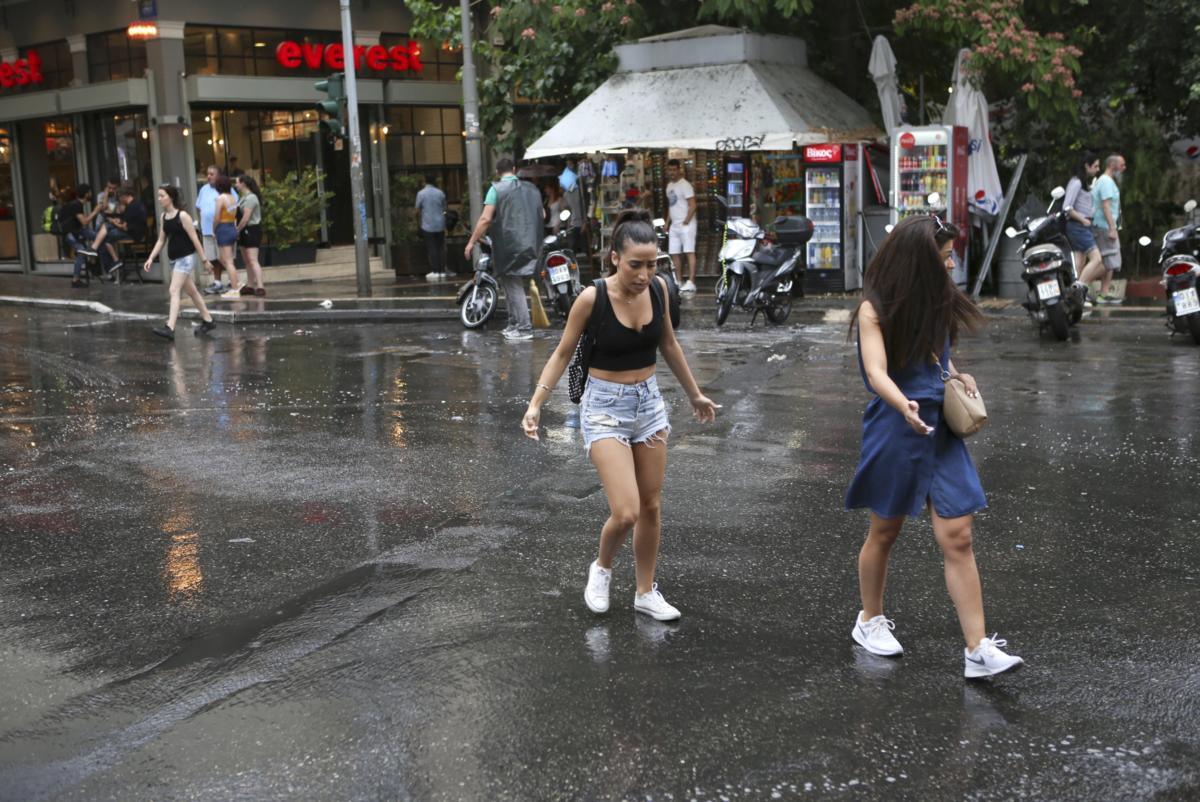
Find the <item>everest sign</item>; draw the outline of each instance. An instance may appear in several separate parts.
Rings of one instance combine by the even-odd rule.
[[[24,58],[19,58],[11,62],[0,61],[0,87],[7,89],[30,84],[39,84],[44,82],[44,77],[40,70],[42,64],[39,54],[34,50],[29,50]]]
[[[287,69],[307,68],[311,70],[320,70],[322,66],[339,71],[345,68],[344,50],[341,44],[302,43],[294,41],[283,41],[276,48],[276,63]],[[396,72],[423,72],[423,66],[420,60],[421,50],[417,42],[409,41],[405,47],[399,45],[388,48],[379,45],[353,47],[356,70],[365,69],[376,72],[388,70]]]
[[[831,163],[838,163],[842,161],[842,150],[841,145],[835,144],[827,144],[823,145],[817,145],[805,146],[803,152],[805,162]]]

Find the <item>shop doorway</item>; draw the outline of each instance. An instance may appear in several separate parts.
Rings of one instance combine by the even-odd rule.
[[[326,204],[326,223],[328,240],[331,245],[354,245],[354,229],[352,192],[350,178],[349,145],[343,140],[340,148],[335,138],[325,135],[322,131],[314,135],[321,143],[317,151],[320,155],[318,166],[323,170],[325,179],[324,185],[327,192],[332,193]]]

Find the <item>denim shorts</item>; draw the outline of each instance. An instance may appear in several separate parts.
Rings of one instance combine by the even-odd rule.
[[[215,228],[215,237],[218,246],[232,246],[236,244],[238,236],[236,225],[232,223],[220,223]]]
[[[585,447],[590,452],[591,445],[600,439],[617,439],[625,445],[640,444],[653,445],[652,441],[660,431],[665,435],[670,432],[666,404],[657,384],[656,377],[652,376],[647,380],[634,384],[621,384],[589,377],[581,400],[580,418]]]
[[[1078,252],[1087,253],[1093,249],[1098,247],[1091,228],[1080,223],[1074,220],[1068,220],[1066,227],[1066,234],[1073,250]]]
[[[190,254],[178,259],[171,260],[172,271],[178,273],[190,274],[193,270],[195,254]]]

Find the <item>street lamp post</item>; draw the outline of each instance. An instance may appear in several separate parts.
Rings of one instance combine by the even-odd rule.
[[[479,121],[479,108],[476,83],[476,74],[472,52],[472,23],[469,0],[460,0],[463,56],[462,84],[465,128],[468,187],[470,201],[469,230],[473,230],[473,226],[482,213],[482,166],[481,137]]]
[[[361,297],[372,296],[368,250],[368,226],[362,162],[362,148],[359,124],[353,33],[351,22],[349,0],[339,0],[340,5],[347,113],[347,134],[350,146],[350,173],[355,239],[355,251],[357,294]]]

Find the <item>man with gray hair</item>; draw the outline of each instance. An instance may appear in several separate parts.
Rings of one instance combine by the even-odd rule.
[[[1104,173],[1097,179],[1092,191],[1094,203],[1093,231],[1102,259],[1101,263],[1080,277],[1080,281],[1086,284],[1097,278],[1102,269],[1101,288],[1095,299],[1102,304],[1120,304],[1123,300],[1110,294],[1111,283],[1114,275],[1122,266],[1119,236],[1120,214],[1120,195],[1119,184],[1126,167],[1125,158],[1117,153],[1107,157]]]

